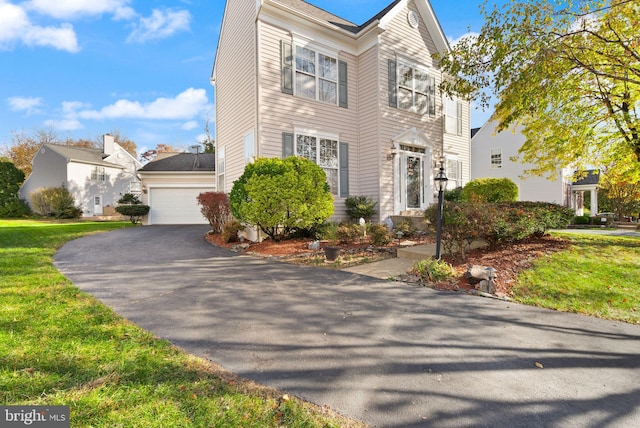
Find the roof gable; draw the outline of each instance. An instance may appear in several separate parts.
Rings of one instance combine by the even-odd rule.
[[[50,143],[46,143],[42,146],[56,153],[65,158],[68,162],[72,162],[92,164],[116,168],[122,168],[122,166],[109,162],[103,160],[103,153],[101,149],[72,146]]]

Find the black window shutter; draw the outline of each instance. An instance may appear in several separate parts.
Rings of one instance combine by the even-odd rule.
[[[283,133],[282,136],[282,158],[286,158],[294,155],[294,134],[290,133]]]
[[[339,179],[340,197],[345,197],[345,198],[349,196],[349,164],[348,143],[340,142],[339,149]]]
[[[339,73],[339,107],[348,108],[348,98],[347,75],[347,63],[343,61],[338,61]]]
[[[397,108],[397,80],[396,61],[389,58],[388,63],[388,88],[389,106],[392,107]]]
[[[461,102],[457,102],[457,135],[462,135],[463,133],[463,124],[462,115],[463,107]]]
[[[281,71],[282,75],[281,80],[281,86],[282,92],[293,95],[293,56],[292,47],[291,43],[281,40]]]

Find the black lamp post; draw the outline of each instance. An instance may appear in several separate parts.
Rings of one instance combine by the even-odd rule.
[[[441,242],[442,232],[443,206],[443,195],[448,179],[444,171],[444,162],[445,161],[441,160],[439,170],[437,174],[434,178],[435,183],[438,189],[438,208],[437,219],[436,252],[435,256],[439,261],[440,257]]]

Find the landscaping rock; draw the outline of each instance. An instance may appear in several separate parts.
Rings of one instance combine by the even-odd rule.
[[[493,269],[481,265],[469,264],[467,270],[464,275],[468,282],[472,284],[476,284],[483,280],[489,280],[489,269]],[[497,275],[494,269],[494,280]]]

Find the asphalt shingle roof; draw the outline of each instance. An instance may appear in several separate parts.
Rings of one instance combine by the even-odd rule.
[[[72,146],[50,143],[43,144],[43,146],[57,153],[71,161],[74,161],[84,163],[98,164],[107,166],[120,168],[122,166],[112,163],[103,161],[104,155],[102,149]]]
[[[401,0],[395,0],[379,13],[361,25],[358,25],[330,13],[322,9],[303,0],[276,0],[280,3],[298,11],[342,28],[353,33],[357,33],[372,22],[382,17],[394,7]]]
[[[574,186],[575,185],[591,185],[598,184],[599,182],[599,172],[596,170],[589,170],[588,172],[587,170],[587,175],[577,180],[573,181]]]
[[[215,171],[215,153],[202,153],[198,154],[188,153],[180,153],[158,160],[149,162],[142,168],[138,170],[144,172],[155,171],[159,172],[186,171],[200,171],[204,172],[209,171]]]

